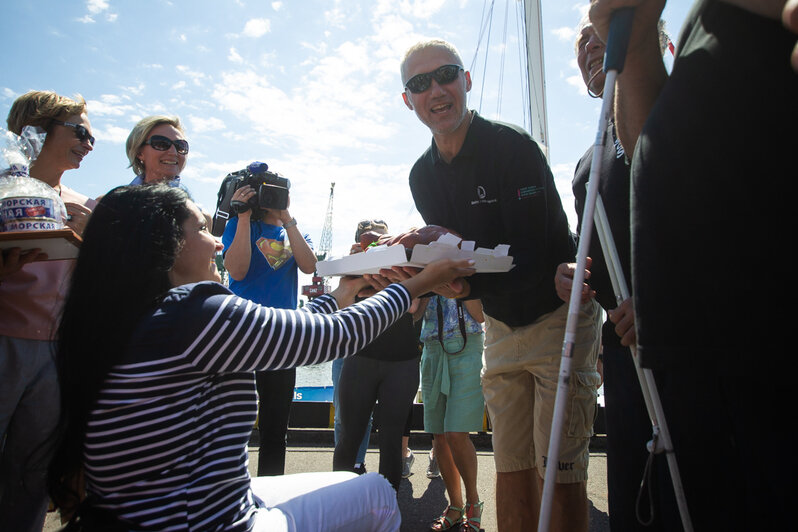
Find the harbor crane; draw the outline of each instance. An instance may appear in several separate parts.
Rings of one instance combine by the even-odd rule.
[[[332,248],[332,222],[334,189],[335,183],[333,182],[330,187],[330,191],[325,219],[318,248],[317,247],[316,256],[319,261],[325,260],[329,254]],[[329,286],[324,282],[324,278],[315,274],[312,278],[312,284],[302,286],[302,294],[310,299],[314,298],[329,292]]]

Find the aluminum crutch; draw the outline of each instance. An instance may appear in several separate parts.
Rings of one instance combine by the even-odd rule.
[[[616,76],[622,70],[629,38],[633,13],[633,8],[622,8],[612,14],[604,61],[605,80],[600,118],[593,153],[577,253],[576,268],[573,281],[573,287],[582,287],[590,240],[592,234],[594,214],[600,176],[601,157],[607,138],[606,131],[613,105]],[[559,453],[562,429],[571,375],[571,367],[581,299],[581,289],[572,289],[570,297],[552,422],[538,525],[538,532],[548,532],[551,519],[551,510],[556,480],[556,474],[559,468]]]
[[[648,445],[648,451],[654,455],[665,451],[675,495],[682,523],[685,532],[692,532],[693,528],[688,509],[675,453],[652,370],[645,368],[641,368],[634,344],[630,349],[648,413],[652,423],[652,439]],[[595,217],[595,222],[603,253],[618,305],[630,297],[628,288],[611,231],[607,216],[600,195],[596,198]]]

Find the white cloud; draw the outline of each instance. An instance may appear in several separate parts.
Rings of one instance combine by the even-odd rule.
[[[103,12],[108,10],[109,6],[109,2],[106,0],[87,0],[86,2],[87,14],[80,18],[76,19],[79,23],[90,24],[96,22],[95,16],[100,14]],[[105,19],[109,22],[115,22],[118,18],[118,14],[114,13],[107,13]]]
[[[565,78],[566,82],[570,85],[576,88],[581,90],[585,88],[585,84],[580,74],[574,74],[576,75],[569,76]]]
[[[551,30],[551,33],[559,39],[563,41],[570,42],[574,42],[576,35],[576,31],[574,27],[562,27]]]
[[[395,128],[390,124],[385,123],[384,112],[379,102],[387,101],[388,95],[382,93],[375,87],[349,79],[351,65],[340,59],[327,58],[320,66],[310,72],[308,78],[289,94],[270,84],[267,78],[252,71],[230,72],[223,74],[221,82],[215,85],[213,95],[221,110],[231,112],[259,133],[263,143],[275,143],[295,149],[313,145],[326,154],[340,148],[372,150],[379,141],[389,137]],[[334,74],[337,79],[325,79]],[[329,94],[335,94],[337,98],[330,98]]]
[[[130,133],[130,129],[116,126],[108,126],[110,127],[99,129],[99,130],[95,128],[93,132],[96,137],[100,140],[117,144],[124,144],[126,141]]]
[[[347,12],[338,6],[337,6],[332,9],[325,11],[324,15],[326,25],[334,28],[343,29],[347,26],[345,23],[347,19]]]
[[[246,36],[255,38],[260,37],[270,31],[270,23],[269,19],[260,18],[256,19],[250,19],[245,25],[243,33]]]
[[[402,0],[398,1],[384,0],[379,0],[374,8],[374,17],[398,13],[404,13],[410,18],[414,18],[426,20],[431,19],[442,10],[446,3],[446,0]]]
[[[243,59],[234,47],[231,47],[229,51],[228,58],[231,62],[238,63],[243,63]]]
[[[561,202],[568,218],[570,227],[572,231],[576,230],[578,219],[575,211],[573,207],[574,203],[574,198],[571,184],[573,179],[576,162],[568,162],[550,165],[556,186],[561,197]]]
[[[189,115],[189,121],[191,125],[191,131],[197,133],[202,133],[210,131],[218,131],[226,128],[225,123],[220,119],[212,117],[208,118],[195,116],[196,115]]]
[[[272,2],[271,6],[274,11],[280,11],[283,5],[284,4],[280,1],[276,1]]]
[[[176,83],[171,86],[171,89],[176,90],[184,88],[186,86],[186,82],[183,80],[180,81]]]
[[[143,94],[145,87],[146,87],[144,83],[140,83],[136,86],[132,86],[122,87],[123,90],[136,96],[140,96]]]
[[[87,0],[86,4],[87,6],[87,10],[92,14],[96,14],[108,9],[109,5],[108,1],[104,0]]]
[[[125,116],[134,110],[134,106],[127,102],[128,98],[110,94],[105,94],[100,96],[100,100],[91,100],[87,101],[87,106],[91,116]]]
[[[178,71],[193,81],[195,85],[199,86],[208,80],[209,76],[205,73],[193,70],[187,66],[183,65],[178,65],[176,68]]]

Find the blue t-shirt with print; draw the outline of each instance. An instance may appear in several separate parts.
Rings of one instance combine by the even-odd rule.
[[[250,222],[251,258],[249,268],[245,277],[239,281],[230,278],[229,288],[236,295],[263,305],[275,308],[296,309],[298,301],[298,270],[285,229],[262,221]],[[232,244],[240,218],[234,217],[228,220],[222,238],[225,253]],[[312,246],[309,236],[303,235],[306,241]]]

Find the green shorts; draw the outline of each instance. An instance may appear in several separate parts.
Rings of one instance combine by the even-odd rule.
[[[432,434],[442,434],[448,432],[477,432],[483,429],[484,402],[480,378],[482,366],[483,333],[469,334],[465,349],[460,353],[453,355],[445,353],[438,341],[425,342],[421,360],[421,386],[424,411],[424,430]],[[456,351],[462,347],[462,339],[457,337],[443,342],[448,352]]]

